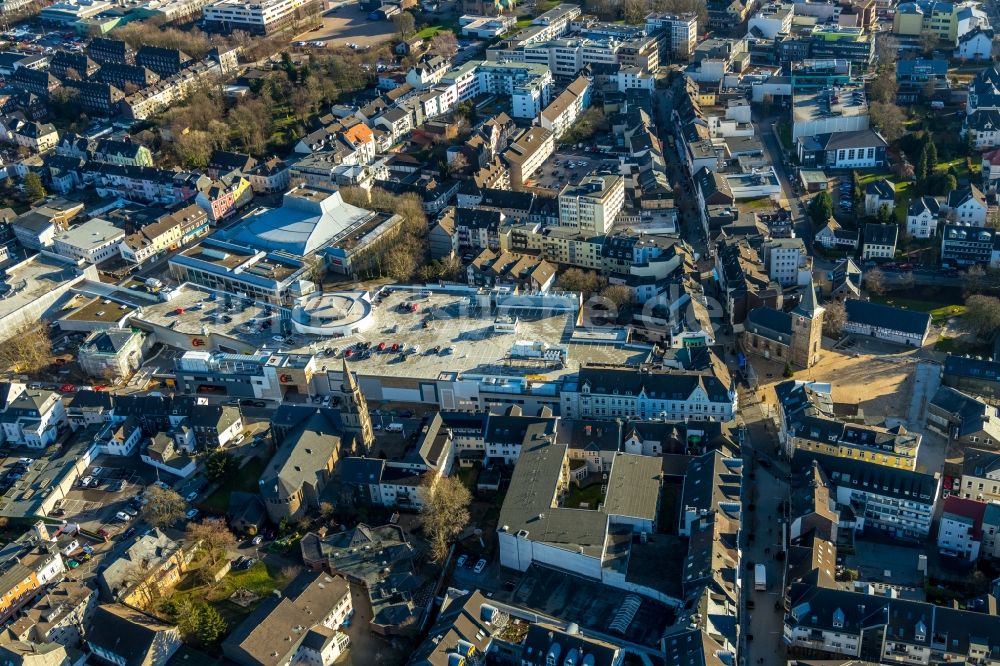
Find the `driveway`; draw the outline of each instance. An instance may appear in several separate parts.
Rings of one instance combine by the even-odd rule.
[[[350,637],[351,643],[349,651],[336,662],[339,666],[395,666],[404,663],[407,657],[406,643],[399,639],[385,639],[369,631],[369,624],[372,618],[372,611],[367,593],[364,588],[352,582],[350,588],[354,613],[349,626],[342,630]]]

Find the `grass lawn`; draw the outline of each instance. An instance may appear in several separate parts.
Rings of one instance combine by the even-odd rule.
[[[895,174],[887,171],[869,172],[859,173],[859,180],[862,188],[864,188],[870,183],[880,179],[885,179],[894,184],[896,194],[895,199],[895,215],[897,223],[904,224],[908,207],[911,200],[914,194],[914,182],[907,180],[899,180]]]
[[[952,303],[944,303],[937,301],[894,296],[890,294],[879,296],[871,296],[871,301],[916,311],[930,313],[933,323],[940,324],[951,317],[964,315],[966,307],[962,304]]]
[[[516,25],[516,29],[522,29],[527,27],[532,24],[533,18],[529,17],[521,18],[521,19],[517,20]]]
[[[217,490],[202,502],[205,507],[224,512],[228,510],[231,492],[244,492],[253,493],[257,492],[259,479],[265,466],[265,461],[260,458],[253,458],[236,472],[230,475],[222,482]]]
[[[479,465],[474,465],[476,466],[465,468],[460,468],[457,473],[457,476],[470,492],[475,493],[477,481],[480,469]]]
[[[587,503],[589,509],[596,509],[599,503],[603,502],[602,483],[595,483],[583,488],[573,488],[563,505],[570,508],[580,508],[581,503]]]
[[[195,601],[204,601],[212,605],[231,626],[240,621],[252,611],[252,607],[244,608],[227,599],[238,589],[245,588],[263,599],[274,590],[284,587],[290,581],[283,577],[280,571],[268,567],[264,562],[258,561],[250,569],[243,571],[232,571],[218,583],[210,585],[200,585],[196,583],[197,571],[189,572],[181,582],[172,596],[174,601],[187,597]]]
[[[425,40],[431,38],[439,32],[446,31],[452,31],[457,35],[462,31],[460,31],[457,19],[447,21],[443,21],[437,24],[427,26],[417,32],[415,36]]]

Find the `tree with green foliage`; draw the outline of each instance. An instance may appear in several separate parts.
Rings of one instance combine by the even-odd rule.
[[[827,191],[820,191],[812,200],[809,205],[808,211],[811,219],[816,227],[824,225],[832,215],[833,207],[832,199]]]
[[[235,466],[235,459],[230,453],[219,450],[211,453],[206,462],[206,473],[209,478],[213,480],[222,478],[232,471]]]
[[[27,174],[24,179],[25,192],[31,202],[33,203],[45,198],[47,193],[38,174],[32,171]]]
[[[888,206],[884,205],[879,207],[876,216],[876,221],[880,224],[890,224],[893,222],[890,211]]]
[[[783,371],[783,377],[787,378],[791,378],[794,374],[794,370],[790,363],[786,362]]]
[[[927,144],[924,144],[919,156],[915,174],[922,191],[925,187],[928,179],[931,173],[930,161],[929,157]]]
[[[938,152],[932,135],[928,133],[924,144],[927,151],[929,169],[933,172],[936,168],[938,164]]]
[[[185,637],[203,646],[209,646],[215,644],[226,632],[228,628],[225,621],[215,608],[202,601],[194,602],[186,599],[176,606],[176,620],[179,628]]]

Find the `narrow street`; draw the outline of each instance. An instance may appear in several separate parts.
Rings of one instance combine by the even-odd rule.
[[[744,435],[742,452],[744,460],[744,515],[742,537],[743,592],[741,596],[741,662],[747,666],[778,666],[786,662],[785,649],[782,639],[783,611],[782,597],[784,564],[775,559],[776,554],[783,550],[785,525],[779,504],[788,500],[787,466],[775,456],[777,441],[771,425],[751,392],[744,391],[741,395]],[[758,562],[766,566],[766,590],[755,590],[754,569]]]
[[[778,120],[777,116],[761,120],[758,126],[765,153],[776,171],[782,190],[782,194],[790,209],[796,236],[803,239],[810,253],[812,253],[814,233],[805,209],[805,202],[799,198],[789,178],[791,167],[785,167],[784,158],[777,137],[774,132],[774,123]]]

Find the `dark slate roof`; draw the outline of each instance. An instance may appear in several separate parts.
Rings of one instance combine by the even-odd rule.
[[[884,245],[895,245],[898,237],[898,226],[894,224],[874,224],[870,223],[865,225],[864,234],[864,241],[867,244]]]
[[[894,200],[895,195],[895,191],[891,183],[885,179],[879,179],[869,183],[866,187],[866,194],[876,194],[880,199],[889,200]]]
[[[869,129],[855,131],[834,133],[816,136],[817,140],[824,150],[834,150],[854,148],[885,147],[889,144],[873,130]]]
[[[745,328],[750,331],[769,338],[773,337],[770,333],[775,333],[787,336],[782,342],[788,345],[792,331],[792,319],[790,314],[783,311],[767,307],[758,307],[751,310],[747,316]],[[763,330],[754,330],[758,327]]]
[[[912,200],[908,208],[908,216],[918,216],[925,211],[929,211],[933,215],[938,215],[940,211],[940,203],[935,197],[924,195],[926,196],[917,197]]]
[[[462,227],[478,229],[489,229],[494,230],[498,229],[501,222],[501,214],[497,211],[458,207],[455,210],[455,224],[456,228]]]
[[[995,382],[1000,381],[1000,363],[995,361],[952,355],[946,357],[944,364],[944,374]]]
[[[118,604],[106,604],[97,607],[87,628],[86,641],[125,659],[125,666],[139,666],[146,663],[147,658],[155,647],[158,635],[162,632],[175,630],[173,627],[140,612]]]
[[[872,462],[817,453],[802,449],[797,451],[792,460],[792,474],[805,473],[815,460],[826,474],[831,484],[900,499],[929,503],[933,503],[936,497],[938,480],[935,475],[881,465]]]
[[[923,336],[929,328],[931,317],[929,313],[919,312],[858,299],[849,299],[844,303],[848,322],[885,328]]]

